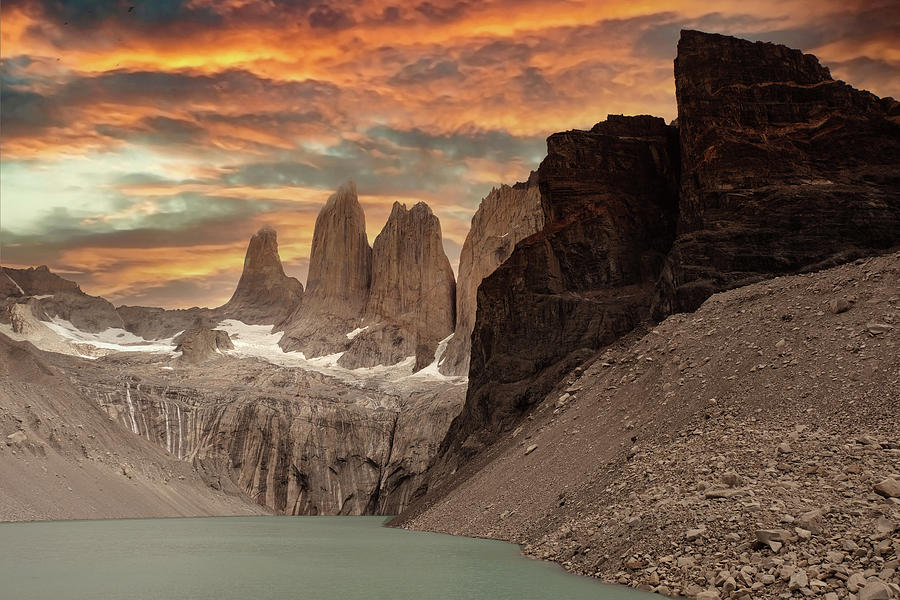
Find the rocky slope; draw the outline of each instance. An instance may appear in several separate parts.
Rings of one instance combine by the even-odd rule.
[[[592,357],[566,377],[513,432],[469,463],[432,503],[419,503],[399,521],[404,527],[503,539],[523,544],[526,554],[558,561],[568,570],[667,594],[703,598],[890,598],[900,596],[900,534],[900,400],[900,254],[894,253],[810,274],[779,278],[712,296],[696,313],[672,316],[646,334],[634,334]]]
[[[510,255],[518,242],[542,229],[544,221],[537,175],[534,171],[527,181],[510,186],[504,185],[493,189],[481,202],[471,222],[471,227],[461,250],[457,283],[456,316],[456,328],[439,365],[440,373],[452,376],[468,376],[471,350],[471,338],[475,323],[477,302],[477,290],[483,279],[495,271]]]
[[[341,186],[328,200],[317,217],[312,244],[306,292],[302,303],[281,326],[285,332],[280,345],[287,351],[302,350],[309,358],[344,351],[351,341],[345,335],[358,327],[367,301],[372,275],[372,250],[367,241],[364,213],[359,203],[355,183],[349,182]]]
[[[415,356],[415,371],[432,363],[439,342],[454,331],[455,293],[454,275],[443,249],[439,220],[425,203],[419,203],[407,210],[406,206],[395,202],[388,220],[373,244],[372,280],[360,330],[353,336],[349,348],[337,363],[348,368],[368,367],[395,364],[410,356]]]
[[[291,314],[301,302],[304,286],[296,279],[285,275],[278,251],[277,234],[273,228],[265,226],[251,237],[245,257],[242,274],[233,295],[229,301],[219,309],[226,317],[237,318],[246,323],[253,324],[273,324],[281,322]]]
[[[677,187],[677,139],[674,130],[658,118],[611,116],[591,130],[556,133],[548,139],[548,155],[538,170],[545,228],[518,243],[508,260],[482,282],[478,292],[478,317],[474,327],[468,393],[463,412],[454,423],[442,451],[450,459],[443,470],[452,471],[476,449],[516,422],[563,374],[588,355],[631,330],[648,317],[654,285],[673,236]]]
[[[133,434],[108,418],[101,409],[94,394],[86,395],[69,378],[78,367],[66,356],[41,352],[26,342],[13,342],[0,334],[0,481],[0,520],[21,520],[264,514],[269,511],[252,503],[237,490],[213,490],[204,474],[153,443]]]
[[[681,149],[681,186],[677,240],[668,261],[654,309],[658,316],[692,310],[714,292],[778,275],[835,263],[896,245],[900,238],[900,105],[892,98],[882,99],[833,79],[815,57],[783,46],[685,30],[678,44],[675,77]]]

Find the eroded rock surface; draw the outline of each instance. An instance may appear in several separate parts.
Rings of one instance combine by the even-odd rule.
[[[432,362],[439,342],[453,332],[456,288],[452,269],[443,249],[440,223],[426,203],[419,203],[408,210],[405,205],[394,203],[389,219],[373,245],[372,280],[361,328],[353,337],[349,348],[340,359],[339,364],[348,368],[369,367],[381,364],[390,366],[409,356],[415,356],[415,370],[421,369]]]
[[[471,347],[471,338],[475,323],[477,302],[477,290],[483,279],[492,273],[508,258],[519,241],[537,232],[543,227],[544,219],[536,173],[534,171],[527,181],[510,186],[504,185],[494,189],[482,201],[471,222],[471,228],[461,249],[457,287],[456,316],[456,328],[439,365],[440,373],[453,376],[468,376]]]

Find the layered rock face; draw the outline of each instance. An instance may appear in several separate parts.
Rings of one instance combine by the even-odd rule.
[[[677,138],[675,130],[659,118],[612,116],[589,131],[568,131],[548,138],[548,155],[538,170],[545,225],[540,232],[519,242],[509,259],[482,283],[478,291],[478,312],[473,335],[469,386],[465,408],[452,425],[444,448],[464,456],[518,420],[565,372],[598,349],[625,334],[647,318],[654,285],[674,236],[677,190]]]
[[[409,210],[403,205],[395,203],[387,223],[373,243],[372,280],[361,329],[352,339],[351,345],[338,362],[341,366],[352,368],[394,364],[409,356],[415,356],[415,369],[419,370],[433,361],[438,343],[454,331],[455,281],[449,261],[444,253],[439,220],[425,203],[418,203]]]
[[[219,309],[225,314],[249,324],[278,324],[291,314],[301,302],[304,287],[296,278],[286,276],[278,253],[277,235],[275,230],[268,226],[260,229],[250,240],[244,262],[242,274],[232,298]]]
[[[781,46],[686,30],[679,41],[675,75],[681,147],[681,181],[679,235],[669,259],[654,307],[655,316],[696,309],[711,293],[769,277],[823,266],[900,244],[900,102],[880,98],[835,80],[814,56]]]
[[[397,514],[408,505],[453,416],[459,411],[464,387],[438,383],[409,393],[394,394],[343,384],[329,377],[300,369],[278,367],[257,361],[223,360],[177,367],[178,382],[160,376],[157,364],[132,364],[126,377],[114,359],[106,358],[84,367],[76,377],[86,397],[96,398],[105,414],[136,436],[156,444],[178,458],[193,463],[216,489],[244,493],[257,503],[279,513],[299,515]]]
[[[509,257],[518,242],[543,228],[544,218],[536,172],[532,172],[527,182],[517,183],[513,186],[503,185],[492,190],[482,201],[471,222],[471,227],[461,250],[457,286],[456,317],[456,329],[440,362],[439,369],[442,374],[454,376],[468,376],[471,347],[471,338],[475,323],[477,300],[477,290],[483,279],[492,273]]]
[[[311,251],[307,288],[302,304],[280,325],[286,330],[280,344],[285,351],[301,350],[309,357],[345,351],[351,340],[345,336],[358,326],[367,302],[372,273],[372,251],[366,238],[365,215],[358,201],[355,183],[349,182],[339,188],[329,199],[317,217]]]

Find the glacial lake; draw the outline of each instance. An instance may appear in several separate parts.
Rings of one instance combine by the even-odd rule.
[[[501,542],[383,528],[385,517],[225,517],[200,518],[0,523],[0,597],[19,600],[130,600],[292,600],[508,600],[621,600],[652,597],[648,594],[568,574],[556,565],[521,557],[518,546]]]

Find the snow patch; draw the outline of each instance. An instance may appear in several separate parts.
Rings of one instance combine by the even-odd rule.
[[[451,334],[440,341],[436,349],[434,359],[432,363],[417,372],[412,374],[407,378],[413,378],[424,377],[449,381],[461,381],[466,379],[465,377],[455,376],[449,376],[442,374],[439,370],[439,366],[448,345],[454,334]]]
[[[13,283],[13,284],[19,292],[19,293],[23,295],[27,295],[24,291],[19,285],[12,277],[5,273],[4,274],[8,280]]]
[[[346,334],[347,338],[352,340],[362,332],[368,329],[369,327],[370,326],[366,326],[361,328],[357,328],[350,332]]]
[[[148,340],[120,328],[110,328],[98,333],[90,333],[81,331],[70,322],[54,316],[50,322],[43,322],[46,327],[64,339],[80,344],[84,344],[101,349],[122,352],[131,352],[174,353],[174,338],[155,340]]]

